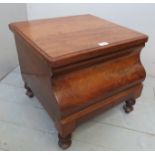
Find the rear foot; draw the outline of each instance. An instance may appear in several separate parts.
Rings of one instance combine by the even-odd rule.
[[[134,110],[133,106],[135,103],[135,99],[130,99],[128,101],[127,99],[125,106],[124,104],[123,108],[126,113],[129,113]]]
[[[27,84],[25,84],[26,94],[28,97],[32,98],[34,95],[30,87],[27,86]]]

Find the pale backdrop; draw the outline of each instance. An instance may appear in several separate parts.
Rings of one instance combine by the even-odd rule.
[[[0,4],[0,80],[7,74],[11,71],[18,65],[18,61],[15,46],[14,39],[12,34],[8,27],[8,24],[12,22],[23,20],[26,20],[27,18],[26,4]]]

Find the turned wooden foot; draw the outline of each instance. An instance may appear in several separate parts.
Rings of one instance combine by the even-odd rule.
[[[63,137],[59,134],[58,135],[59,141],[58,142],[59,146],[63,149],[68,149],[66,148],[70,147],[71,143],[71,134],[67,135],[69,136]]]
[[[32,98],[34,95],[30,87],[29,88],[27,84],[25,84],[26,94],[28,97]]]
[[[133,105],[135,104],[135,99],[129,99],[128,101],[127,99],[125,106],[124,104],[123,108],[126,113],[131,113],[129,112],[133,111],[134,107],[133,109]]]

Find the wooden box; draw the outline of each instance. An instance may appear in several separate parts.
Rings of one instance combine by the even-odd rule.
[[[135,103],[135,99],[140,96],[142,89],[142,82],[146,76],[145,71],[140,61],[140,53],[147,40],[147,36],[138,32],[129,29],[91,15],[82,15],[78,16],[74,16],[41,20],[20,22],[10,24],[9,27],[14,33],[22,76],[25,83],[26,93],[29,97],[33,97],[33,93],[37,97],[54,121],[58,131],[59,143],[60,147],[65,148],[69,147],[71,143],[71,135],[73,131],[78,123],[104,111],[105,110],[112,107],[117,104],[126,101],[124,108],[125,112],[129,112],[133,110],[133,106]]]

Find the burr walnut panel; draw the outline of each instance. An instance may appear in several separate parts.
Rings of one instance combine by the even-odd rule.
[[[133,51],[128,54],[121,57],[116,58],[106,62],[101,62],[91,66],[82,68],[83,69],[77,70],[76,70],[59,75],[53,77],[53,80],[52,85],[58,102],[59,102],[62,112],[66,114],[68,111],[69,113],[71,108],[74,113],[76,109],[81,109],[81,107],[89,106],[89,105],[94,103],[97,101],[102,100],[111,95],[114,95],[116,92],[125,90],[126,89],[135,85],[140,82],[144,80],[145,74],[145,72],[143,68],[140,63],[139,57],[139,53],[141,49],[140,46],[139,48],[131,49]]]

